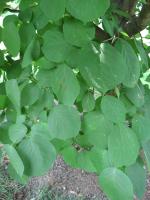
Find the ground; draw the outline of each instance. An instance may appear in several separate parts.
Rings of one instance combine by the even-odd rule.
[[[100,189],[97,182],[97,176],[94,174],[88,173],[82,170],[74,169],[66,165],[62,159],[58,157],[54,165],[53,169],[49,171],[46,175],[37,178],[33,178],[26,187],[21,186],[9,180],[6,176],[0,179],[1,184],[0,185],[0,200],[108,200]],[[148,184],[147,185],[147,191],[144,200],[150,200],[150,179],[147,179]]]

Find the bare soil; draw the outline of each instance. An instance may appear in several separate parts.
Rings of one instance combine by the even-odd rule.
[[[85,172],[85,171],[77,169],[74,169],[65,164],[61,157],[58,157],[54,165],[53,169],[48,172],[45,176],[34,178],[33,177],[28,185],[28,186],[23,189],[22,193],[16,194],[14,200],[25,200],[38,199],[39,192],[41,188],[46,187],[51,191],[55,191],[55,193],[60,193],[62,198],[67,199],[67,197],[72,197],[71,200],[74,197],[78,199],[91,200],[107,200],[106,196],[104,194],[100,189],[98,183],[97,176],[94,174]],[[143,200],[150,200],[150,178],[148,179],[147,180],[147,191]]]

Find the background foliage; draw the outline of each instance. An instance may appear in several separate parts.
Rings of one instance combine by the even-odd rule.
[[[150,48],[146,42],[150,35],[150,1],[122,0],[25,0],[0,0],[0,8],[2,23],[0,29],[0,40],[1,44],[0,57],[0,132],[1,152],[7,155],[10,162],[8,168],[9,175],[21,183],[26,183],[30,177],[42,175],[52,166],[57,154],[61,154],[66,162],[74,167],[98,174],[100,186],[111,200],[133,200],[134,194],[141,200],[145,191],[146,175],[146,169],[150,169],[150,91],[147,82],[149,78],[149,56]],[[140,32],[145,29],[144,39]]]

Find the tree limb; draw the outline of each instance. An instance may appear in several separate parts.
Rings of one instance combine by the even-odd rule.
[[[18,9],[6,8],[4,8],[3,12],[8,12],[15,13],[19,13],[21,11]]]
[[[100,42],[102,42],[110,38],[110,35],[100,28],[101,27],[96,26],[96,39]]]
[[[124,25],[123,30],[130,36],[132,36],[143,30],[149,25],[150,25],[150,0],[147,0],[147,3],[143,5],[142,9],[139,15],[140,16],[133,16],[130,21],[129,21]]]

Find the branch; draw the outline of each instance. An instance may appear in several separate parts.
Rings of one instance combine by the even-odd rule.
[[[137,0],[111,0],[111,2],[117,6],[115,7],[123,11],[127,12],[132,15],[133,15],[137,2]]]
[[[5,8],[4,8],[3,12],[7,12],[18,13],[21,11],[17,9]]]
[[[150,25],[150,0],[147,0],[147,3],[143,5],[142,9],[139,15],[140,16],[133,16],[130,21],[129,21],[125,24],[123,28],[126,33],[130,36],[132,36],[143,30],[149,25]]]
[[[96,26],[96,39],[100,42],[102,42],[110,38],[110,35],[100,28],[101,27]]]

